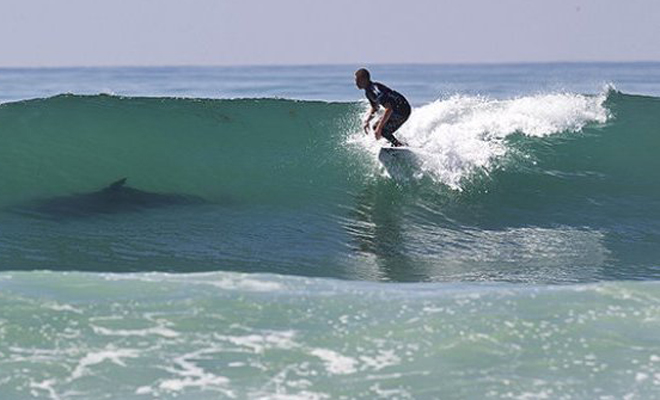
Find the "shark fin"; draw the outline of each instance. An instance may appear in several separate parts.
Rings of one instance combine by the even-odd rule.
[[[127,180],[127,178],[125,177],[123,178],[118,180],[112,183],[105,188],[105,190],[116,190],[122,187],[123,187]]]

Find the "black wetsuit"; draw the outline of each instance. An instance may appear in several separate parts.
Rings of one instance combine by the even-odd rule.
[[[365,95],[375,110],[380,106],[390,105],[392,109],[392,113],[382,130],[382,135],[395,146],[402,146],[403,144],[392,135],[408,118],[411,112],[411,108],[405,97],[399,93],[378,82],[372,82],[365,90]]]

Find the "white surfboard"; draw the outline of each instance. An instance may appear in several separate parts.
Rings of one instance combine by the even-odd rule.
[[[406,146],[399,147],[381,147],[379,154],[379,159],[381,155],[385,156],[398,157],[405,157],[410,156],[414,154],[414,149]]]
[[[415,150],[415,148],[405,147],[382,147],[379,152],[378,158],[387,171],[390,176],[396,179],[402,179],[406,180],[418,175],[421,171],[421,160]]]

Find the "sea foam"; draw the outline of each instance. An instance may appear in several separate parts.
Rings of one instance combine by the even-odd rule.
[[[504,138],[515,133],[537,137],[569,132],[578,132],[589,123],[605,123],[611,116],[604,104],[609,92],[594,96],[590,96],[570,93],[542,94],[503,100],[477,96],[456,95],[446,99],[441,99],[414,109],[408,120],[395,135],[408,144],[419,158],[422,175],[427,176],[456,190],[462,190],[461,182],[476,170],[489,171],[495,161],[508,153]],[[374,142],[372,136],[366,136],[361,132],[351,136],[348,140],[376,156],[382,144]]]

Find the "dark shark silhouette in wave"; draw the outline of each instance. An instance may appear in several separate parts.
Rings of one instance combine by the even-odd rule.
[[[104,214],[111,214],[142,211],[146,209],[169,206],[203,204],[208,202],[200,197],[182,194],[149,192],[130,187],[126,185],[127,178],[122,178],[100,190],[92,192],[36,200],[17,207],[12,207],[13,211],[28,215],[60,218],[65,217],[83,217]]]

